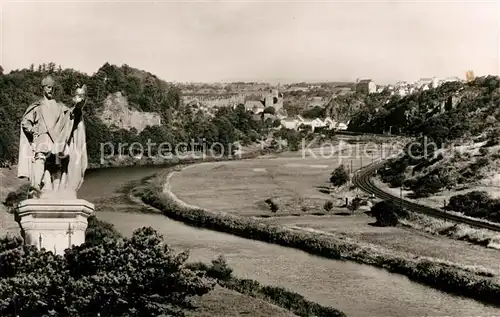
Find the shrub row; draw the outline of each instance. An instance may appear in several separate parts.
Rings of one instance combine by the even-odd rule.
[[[143,202],[162,211],[167,216],[172,219],[178,220],[190,225],[228,233],[242,237],[299,249],[312,254],[334,259],[350,260],[387,269],[388,271],[405,275],[412,280],[441,290],[446,292],[471,298],[499,306],[498,298],[500,298],[500,285],[495,283],[491,278],[491,274],[426,259],[414,258],[410,259],[395,255],[388,255],[359,244],[338,239],[332,236],[323,236],[318,234],[295,231],[282,226],[264,223],[254,219],[238,217],[233,215],[208,212],[201,209],[189,209],[177,206],[168,196],[163,193],[160,184],[162,180],[158,180],[156,184],[151,184],[140,192],[140,196]]]
[[[368,214],[376,218],[376,225],[381,226],[394,226],[398,224],[400,218],[404,218],[403,219],[408,217],[408,212],[404,209],[397,205],[391,201],[380,201],[374,205],[371,209]]]
[[[287,290],[283,288],[270,286],[262,286],[256,281],[248,279],[241,279],[233,277],[232,278],[220,284],[225,287],[246,295],[265,300],[290,311],[296,315],[306,317],[310,316],[323,317],[342,317],[346,316],[343,312],[331,307],[326,307],[308,300],[301,295]]]
[[[452,196],[450,199],[445,209],[460,212],[467,216],[479,218],[483,218],[489,220],[499,222],[500,220],[500,199],[496,199],[489,196],[487,192],[481,191],[472,191],[468,193]]]
[[[300,294],[290,291],[280,287],[268,286],[262,286],[259,282],[249,279],[242,279],[232,276],[232,270],[227,264],[223,257],[220,257],[212,262],[211,266],[202,262],[192,263],[187,267],[195,271],[200,271],[205,273],[208,277],[216,279],[221,286],[249,296],[267,301],[284,308],[299,316],[310,317],[308,316],[327,317],[342,317],[346,316],[343,312],[331,307],[326,307],[310,301],[306,299]]]

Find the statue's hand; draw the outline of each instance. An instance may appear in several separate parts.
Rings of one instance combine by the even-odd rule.
[[[75,104],[79,104],[80,103],[84,100],[86,99],[87,86],[85,85],[81,86],[78,86],[76,90],[75,96],[73,98],[73,102],[75,102]]]

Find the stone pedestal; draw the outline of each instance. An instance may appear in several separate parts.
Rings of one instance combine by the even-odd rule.
[[[24,232],[25,244],[36,245],[38,249],[42,248],[63,255],[65,250],[73,245],[79,245],[85,242],[85,233],[87,226],[87,219],[94,211],[94,205],[85,200],[79,199],[28,199],[23,201],[19,204],[18,213],[20,220],[20,226]]]

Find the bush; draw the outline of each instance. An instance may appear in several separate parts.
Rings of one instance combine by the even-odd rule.
[[[477,159],[476,162],[471,165],[472,169],[476,172],[481,168],[486,166],[490,163],[489,162],[488,158],[485,157],[481,157]]]
[[[490,130],[487,135],[487,139],[488,139],[487,143],[484,145],[487,147],[494,146],[499,144],[500,136],[500,130],[499,128],[495,128],[497,129]]]
[[[344,165],[341,165],[335,169],[331,174],[330,178],[330,182],[335,186],[339,187],[345,184],[349,181],[349,174]]]
[[[414,182],[412,189],[417,197],[427,197],[440,191],[445,185],[439,177],[438,175],[433,174],[429,174],[419,179],[415,184]]]
[[[268,204],[268,205],[270,209],[273,213],[276,213],[279,209],[278,205],[270,198],[269,198],[265,200],[265,203]]]
[[[38,250],[33,246],[21,245],[15,241],[0,242],[3,250],[0,254],[0,316],[82,316],[83,311],[87,316],[157,316],[162,314],[172,316],[184,316],[185,309],[192,308],[191,297],[206,294],[214,288],[215,284],[213,280],[200,277],[183,265],[188,257],[187,251],[176,255],[163,241],[163,237],[151,228],[142,228],[135,231],[130,239],[108,239],[98,245],[84,244],[67,250],[63,256],[54,254],[50,251]]]
[[[225,258],[221,255],[217,259],[212,261],[212,266],[207,270],[208,276],[215,278],[219,280],[227,280],[231,278],[233,270],[229,267],[227,263]]]
[[[481,147],[479,150],[479,154],[483,156],[485,156],[489,154],[489,149],[484,147]]]
[[[463,213],[465,215],[473,217],[484,218],[493,218],[494,221],[497,217],[495,213],[499,211],[499,199],[492,199],[486,192],[482,191],[472,191],[468,193],[461,195],[456,195],[450,198],[448,205],[446,207],[447,210],[451,210]]]
[[[259,282],[248,279],[240,279],[232,276],[232,269],[227,264],[223,257],[219,256],[217,260],[213,260],[211,266],[202,262],[199,262],[187,264],[187,267],[192,270],[208,276],[217,279],[219,284],[224,287],[249,296],[262,299],[289,310],[293,313],[299,316],[323,316],[327,317],[340,316],[345,316],[345,314],[331,307],[325,307],[313,302],[306,300],[303,296],[280,287],[268,286],[262,286]]]
[[[404,174],[409,165],[410,157],[403,157],[402,159],[390,161],[383,166],[383,167],[378,170],[378,174],[380,175],[381,179],[384,183],[388,183],[392,187],[398,187],[402,186],[402,185],[405,180],[405,176]]]
[[[405,188],[413,188],[417,185],[418,181],[418,180],[414,178],[409,178],[411,179],[405,179],[407,180],[403,181],[402,186]]]
[[[382,201],[377,203],[371,208],[370,213],[372,216],[376,218],[376,224],[383,227],[388,226],[393,226],[397,225],[399,221],[398,219],[407,217],[408,215],[406,211],[391,201]]]
[[[295,315],[300,316],[337,317],[345,317],[344,313],[332,307],[325,307],[313,302],[309,301],[299,294],[292,292],[280,287],[268,286],[262,286],[259,282],[248,279],[243,279],[233,278],[228,281],[223,283],[223,286],[243,294],[257,298],[260,298],[274,304],[285,308],[290,311]]]
[[[329,201],[325,202],[325,203],[323,207],[323,209],[327,211],[331,211],[333,208],[333,203],[332,201]]]
[[[352,199],[350,204],[346,207],[352,212],[358,210],[362,203],[362,202],[361,198],[357,197],[353,199]]]
[[[121,234],[115,229],[113,224],[108,223],[98,219],[95,215],[91,215],[88,219],[88,225],[85,234],[85,242],[89,245],[98,245],[102,243],[108,239],[114,240],[122,238]]]
[[[22,201],[29,198],[29,192],[31,189],[31,185],[27,184],[22,186],[17,190],[8,194],[4,202],[3,201],[4,205],[10,208],[14,208]]]
[[[201,272],[207,276],[216,279],[220,282],[227,281],[231,279],[233,270],[229,267],[224,257],[225,256],[220,255],[217,259],[211,261],[211,265],[201,262],[197,262],[186,264],[186,267],[191,270],[197,272]]]

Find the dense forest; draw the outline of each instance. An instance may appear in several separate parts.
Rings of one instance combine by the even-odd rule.
[[[236,108],[219,109],[215,116],[209,116],[201,111],[182,104],[178,87],[163,81],[151,73],[133,68],[127,65],[117,66],[106,63],[91,76],[73,69],[64,69],[54,63],[50,63],[37,66],[33,65],[26,69],[14,70],[7,74],[0,73],[0,119],[3,124],[0,127],[0,166],[16,164],[17,158],[21,117],[28,106],[41,97],[41,79],[49,73],[56,81],[56,100],[70,103],[77,82],[88,86],[88,96],[84,111],[87,139],[87,147],[90,163],[99,163],[100,153],[100,144],[108,142],[138,142],[142,144],[169,142],[173,147],[181,142],[191,144],[203,140],[208,147],[215,142],[226,144],[232,143],[238,140],[248,143],[257,140],[264,127],[264,122],[253,120],[251,114],[245,111],[243,105]],[[149,126],[139,133],[133,129],[127,130],[105,125],[99,117],[99,113],[107,96],[120,91],[127,99],[130,107],[139,111],[158,113],[161,117],[161,126]],[[152,152],[157,150],[152,146]]]

